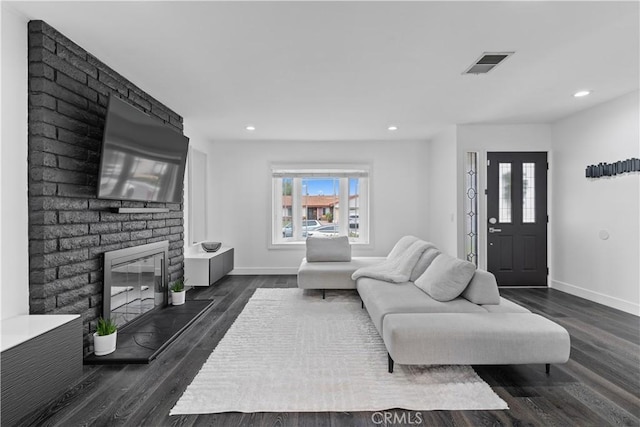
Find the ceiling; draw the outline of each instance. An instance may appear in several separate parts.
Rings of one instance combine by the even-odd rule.
[[[378,140],[429,139],[447,125],[478,123],[543,123],[555,120],[638,89],[640,81],[640,2],[431,2],[216,2],[212,1],[116,2],[11,2],[11,6],[31,19],[42,19],[184,117],[187,128],[207,140]],[[516,52],[487,75],[461,75],[483,52]],[[594,92],[586,98],[574,98],[571,94],[585,88]],[[395,133],[386,130],[391,124],[400,127]],[[244,129],[248,124],[257,127],[252,133]]]

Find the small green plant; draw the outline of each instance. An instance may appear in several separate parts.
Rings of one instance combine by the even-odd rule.
[[[97,328],[96,333],[97,331],[98,336],[104,336],[112,334],[116,332],[117,326],[115,322],[110,319],[106,320],[104,318],[100,317],[98,320]]]
[[[177,279],[172,285],[170,289],[174,292],[180,292],[184,291],[184,283],[186,280],[181,279]]]

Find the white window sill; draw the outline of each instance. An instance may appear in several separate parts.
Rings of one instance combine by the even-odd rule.
[[[306,241],[293,241],[291,242],[271,243],[267,246],[269,250],[297,250],[301,248],[306,248]],[[351,246],[356,246],[360,248],[368,248],[372,247],[372,243],[356,242],[350,242]]]

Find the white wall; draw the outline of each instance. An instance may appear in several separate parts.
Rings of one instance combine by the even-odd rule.
[[[190,207],[189,190],[189,165],[187,162],[187,168],[185,172],[184,185],[184,217],[185,253],[200,251],[200,246],[191,244],[192,240],[190,234],[190,215],[191,211]],[[212,146],[211,144],[198,129],[191,126],[189,121],[186,117],[184,120],[184,135],[190,138],[189,145],[190,150],[195,149],[206,154],[209,161],[212,156],[211,150]],[[208,215],[212,211],[213,207],[213,200],[210,196],[205,201]],[[210,178],[211,176],[208,171],[206,173],[208,178],[205,184],[208,189],[211,185]],[[208,234],[204,240],[211,240],[211,229],[209,226]]]
[[[5,319],[16,315],[29,314],[28,296],[28,242],[27,155],[27,18],[20,15],[4,2],[1,2],[1,94],[0,187],[1,212],[0,221],[0,280],[1,318]]]
[[[486,268],[486,246],[487,236],[486,197],[483,192],[486,187],[486,166],[487,152],[515,151],[547,152],[551,150],[551,129],[549,124],[515,124],[513,125],[461,125],[457,127],[457,171],[458,237],[458,256],[464,259],[464,235],[463,228],[464,208],[463,204],[464,184],[463,176],[464,172],[464,156],[466,152],[475,151],[479,153],[478,175],[478,186],[481,195],[478,200],[479,250],[478,265],[482,268]],[[548,192],[550,196],[552,190],[549,184]],[[549,173],[548,180],[552,183],[552,177]],[[552,207],[549,203],[550,214]]]
[[[392,141],[377,142],[359,141],[306,142],[292,141],[215,141],[210,151],[210,195],[214,205],[211,214],[212,239],[235,247],[235,274],[295,273],[300,261],[304,256],[304,245],[283,249],[269,249],[271,214],[271,190],[270,167],[272,163],[298,162],[303,163],[367,163],[371,165],[370,194],[371,244],[365,247],[354,245],[353,256],[385,256],[401,235],[412,234],[426,238],[428,234],[427,195],[427,141]]]
[[[456,126],[449,126],[447,129],[428,142],[428,190],[429,195],[428,206],[428,232],[426,239],[434,243],[439,249],[445,253],[453,255],[457,254],[458,229],[457,224],[458,214],[457,199],[458,201],[456,160],[457,152],[457,131]]]
[[[584,175],[585,166],[602,162],[612,162],[640,156],[640,129],[639,93],[636,92],[556,122],[552,125],[554,161],[551,165],[554,177],[553,203],[554,207],[554,219],[552,229],[553,258],[552,287],[638,315],[640,310],[640,175],[636,173],[608,178],[586,179]],[[610,237],[604,241],[598,236],[601,231],[606,231]]]

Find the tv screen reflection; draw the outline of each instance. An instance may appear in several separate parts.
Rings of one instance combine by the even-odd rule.
[[[163,124],[160,120],[151,117],[116,97],[111,95],[104,134],[98,190],[98,197],[110,199],[178,203],[182,201],[183,183],[188,143],[188,138]]]

